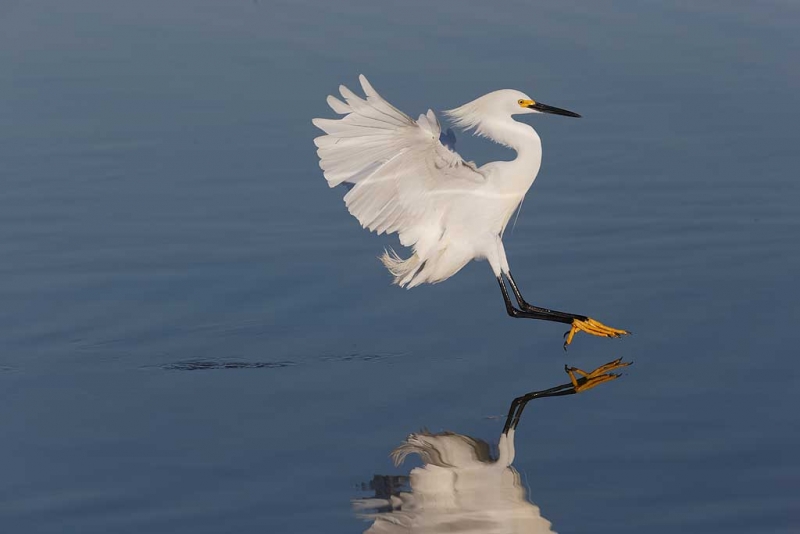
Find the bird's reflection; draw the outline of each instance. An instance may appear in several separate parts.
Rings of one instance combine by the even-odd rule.
[[[619,377],[614,371],[631,364],[618,359],[589,372],[567,367],[570,382],[548,389],[529,393],[513,400],[498,444],[496,457],[491,454],[489,445],[482,440],[451,432],[433,434],[425,431],[409,435],[391,454],[397,466],[410,454],[417,454],[425,465],[411,470],[409,476],[376,476],[370,485],[375,491],[375,498],[354,500],[354,508],[359,515],[372,521],[365,534],[433,533],[470,533],[493,534],[527,533],[531,534],[551,532],[551,523],[541,515],[539,508],[528,500],[518,472],[511,466],[515,456],[514,435],[524,409],[529,401],[540,398],[569,395],[582,392]]]

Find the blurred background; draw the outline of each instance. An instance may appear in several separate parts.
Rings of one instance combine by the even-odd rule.
[[[495,440],[512,397],[564,382],[564,363],[589,369],[620,356],[636,362],[623,379],[581,396],[541,401],[527,409],[517,434],[517,463],[532,499],[560,533],[791,532],[800,530],[799,328],[800,227],[797,126],[800,115],[800,7],[796,2],[581,1],[522,2],[257,0],[4,2],[0,4],[0,522],[5,532],[63,533],[362,532],[368,525],[351,514],[350,501],[375,474],[407,474],[410,465],[394,468],[387,454],[410,433],[424,427]],[[333,116],[324,101],[342,82],[355,89],[361,72],[387,100],[411,115],[454,107],[492,90],[512,87],[584,118],[526,117],[544,139],[543,168],[505,242],[516,279],[532,303],[591,316],[635,334],[619,341],[579,335],[566,354],[561,348],[563,325],[509,319],[487,263],[473,263],[448,282],[407,291],[396,288],[376,257],[397,238],[367,234],[345,210],[340,189],[329,190],[317,165],[312,117]],[[480,163],[514,155],[485,141],[459,134],[459,153]]]

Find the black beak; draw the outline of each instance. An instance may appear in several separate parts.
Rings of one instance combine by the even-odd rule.
[[[580,118],[581,115],[567,110],[551,106],[537,102],[535,102],[525,107],[539,111],[543,113],[553,114],[565,116],[569,117]]]

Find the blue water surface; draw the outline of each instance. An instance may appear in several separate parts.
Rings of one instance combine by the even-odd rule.
[[[409,434],[424,427],[497,440],[508,404],[515,395],[564,382],[564,363],[588,369],[620,356],[636,362],[623,379],[575,397],[545,400],[527,409],[517,436],[517,463],[534,501],[560,533],[791,533],[800,529],[800,373],[797,358],[800,341],[800,191],[797,125],[800,121],[800,7],[794,2],[577,1],[524,2],[252,0],[11,2],[0,3],[0,522],[7,533],[359,533],[369,526],[349,509],[375,474],[407,474],[409,466],[394,468],[387,454]],[[341,189],[329,190],[318,167],[310,118],[333,115],[324,101],[342,82],[354,89],[362,72],[388,100],[411,115],[454,107],[496,88],[517,88],[546,103],[576,111],[584,118],[526,117],[544,139],[544,166],[505,242],[517,281],[533,303],[584,314],[635,333],[622,341],[578,336],[566,355],[561,348],[563,325],[508,319],[487,263],[473,263],[448,282],[407,291],[396,288],[376,257],[397,238],[367,234],[344,209]],[[460,133],[459,151],[479,163],[513,156],[502,148]]]

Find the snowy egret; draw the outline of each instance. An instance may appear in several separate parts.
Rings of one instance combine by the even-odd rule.
[[[609,327],[586,316],[562,312],[531,305],[523,297],[511,273],[502,241],[505,226],[533,183],[540,168],[542,153],[540,138],[532,127],[514,120],[512,115],[540,113],[579,117],[576,113],[537,102],[520,91],[506,89],[492,92],[446,113],[455,125],[515,150],[518,156],[513,160],[492,162],[480,167],[463,159],[453,148],[455,137],[449,129],[444,135],[435,114],[430,110],[415,121],[382,98],[362,74],[359,79],[367,99],[362,99],[343,85],[339,89],[344,101],[328,95],[327,102],[334,112],[344,116],[340,119],[315,118],[312,123],[326,133],[315,139],[321,166],[330,188],[345,183],[350,189],[344,197],[348,210],[365,228],[378,233],[398,233],[401,245],[413,248],[413,253],[404,259],[390,249],[380,258],[398,285],[410,288],[420,284],[441,282],[452,276],[473,259],[487,259],[501,288],[507,313],[512,317],[537,319],[568,324],[572,326],[565,336],[565,350],[579,330],[600,337],[619,337],[628,331]],[[513,306],[503,278],[508,280],[519,307]]]
[[[545,390],[533,392],[514,399],[498,444],[497,458],[492,458],[488,444],[482,440],[450,432],[433,434],[426,432],[411,434],[391,455],[397,466],[410,454],[418,454],[425,465],[411,471],[409,481],[411,492],[401,492],[353,501],[354,508],[364,517],[374,521],[365,534],[440,533],[510,534],[520,532],[531,534],[552,532],[550,522],[541,516],[540,509],[528,500],[518,473],[512,466],[515,455],[514,434],[525,406],[530,400],[578,393],[619,377],[611,371],[630,365],[620,359],[604,365],[588,373],[567,367],[571,382]],[[376,510],[389,510],[388,512],[368,513]],[[387,477],[392,481],[399,477]]]

